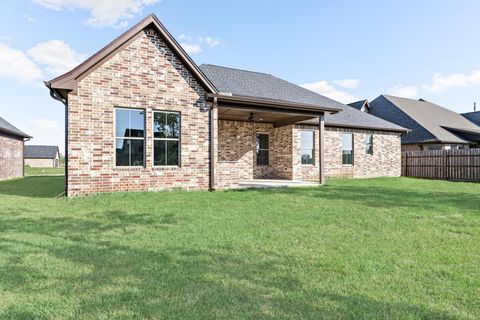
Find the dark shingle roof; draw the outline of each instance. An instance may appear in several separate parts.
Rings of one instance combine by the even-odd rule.
[[[199,66],[203,72],[221,93],[228,93],[234,96],[242,96],[260,98],[321,106],[342,109],[338,114],[326,114],[325,119],[326,125],[335,126],[343,126],[365,128],[372,128],[395,131],[405,131],[405,129],[392,123],[360,111],[336,101],[289,82],[268,74],[212,65],[203,64]],[[313,124],[318,121],[313,120],[305,122]]]
[[[46,159],[54,159],[57,155],[58,151],[58,147],[56,146],[33,145],[32,145],[26,145],[24,151],[24,156],[25,158]]]
[[[476,135],[480,135],[480,128],[467,120],[457,113],[423,99],[417,100],[410,99],[386,95],[381,95],[370,103],[370,113],[377,116],[412,130],[411,132],[402,137],[402,143],[438,142],[453,143],[469,143],[470,141],[462,136],[459,132],[467,131]]]
[[[348,106],[350,106],[358,110],[362,110],[360,109],[366,104],[368,104],[368,100],[361,100],[359,101],[353,102],[348,104]]]
[[[480,111],[476,111],[476,112],[463,113],[462,116],[464,117],[475,124],[479,126],[480,126]]]
[[[23,132],[8,122],[4,119],[0,117],[0,132],[2,132],[20,137],[25,138],[30,138],[32,137]]]

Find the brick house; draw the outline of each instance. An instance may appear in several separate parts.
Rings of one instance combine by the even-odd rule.
[[[20,130],[2,118],[0,116],[0,180],[5,179],[20,177],[24,176],[24,160],[23,156],[24,148],[24,141],[29,140],[31,137]]]
[[[209,65],[197,66],[155,16],[151,14],[73,70],[46,83],[52,97],[64,103],[66,110],[66,191],[69,196],[106,192],[181,188],[190,189],[221,189],[241,186],[243,182],[258,179],[280,179],[292,181],[313,181],[324,183],[326,176],[368,177],[400,175],[400,137],[406,129],[267,74]]]
[[[26,166],[34,167],[49,168],[55,168],[60,166],[60,155],[58,146],[36,145],[26,145],[24,152],[24,161]]]

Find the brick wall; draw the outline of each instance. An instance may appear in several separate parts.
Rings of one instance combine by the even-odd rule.
[[[325,164],[326,176],[354,177],[355,178],[390,176],[400,176],[401,172],[401,145],[399,133],[369,130],[350,129],[344,128],[326,127],[325,136]],[[353,142],[354,156],[353,165],[342,165],[342,144],[341,133],[353,133],[354,140]],[[365,149],[365,138],[366,134],[373,134],[373,155],[366,154]]]
[[[188,70],[166,45],[154,30],[147,29],[100,66],[78,82],[78,88],[76,94],[69,94],[69,108],[68,131],[69,140],[68,151],[69,158],[68,169],[68,192],[70,196],[103,192],[145,190],[158,190],[167,188],[206,189],[209,184],[209,114],[200,110],[200,106],[204,106],[205,91]],[[139,108],[145,110],[146,122],[145,167],[115,167],[114,110],[117,106],[129,108]],[[177,167],[153,167],[153,110],[181,111],[181,165]]]
[[[5,179],[19,177],[23,177],[23,162],[24,144],[23,139],[6,135],[0,134],[0,179]]]
[[[239,180],[260,179],[292,179],[292,127],[288,126],[279,128],[274,128],[272,124],[220,120],[218,123],[218,141],[217,145],[218,155],[218,160],[216,172],[216,188],[224,188],[232,186],[235,187]],[[269,159],[270,161],[268,166],[256,166],[256,133],[265,133],[269,134]]]
[[[356,178],[390,176],[400,176],[401,164],[401,150],[400,137],[399,133],[369,130],[350,129],[331,127],[325,127],[325,175],[328,177],[345,177]],[[293,165],[293,179],[312,181],[318,181],[319,177],[319,172],[318,161],[319,157],[318,146],[319,142],[318,127],[312,126],[295,126],[293,130]],[[302,130],[313,130],[315,133],[315,165],[302,165],[300,155],[300,134]],[[342,165],[342,142],[341,133],[353,133],[354,139],[353,143],[354,161],[354,165]],[[373,134],[373,155],[366,154],[365,149],[365,140],[366,134]]]

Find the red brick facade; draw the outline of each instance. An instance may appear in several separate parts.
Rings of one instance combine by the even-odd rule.
[[[210,185],[210,115],[206,108],[206,91],[202,86],[153,29],[146,29],[118,50],[91,72],[80,78],[75,91],[68,95],[68,196],[121,191],[150,191],[176,188],[193,189],[207,189]],[[320,172],[319,168],[318,127],[290,126],[275,128],[270,124],[218,120],[214,110],[214,189],[236,187],[239,181],[258,178],[312,180],[318,181]],[[325,171],[327,176],[367,177],[374,176],[400,176],[400,137],[398,133],[374,131],[374,155],[362,154],[365,130],[349,130],[334,128],[325,128]],[[115,111],[117,107],[145,110],[145,157],[143,167],[117,167],[115,160]],[[174,111],[181,113],[180,166],[158,167],[153,164],[153,111]],[[302,165],[300,160],[300,134],[302,130],[313,130],[315,134],[315,165]],[[341,131],[353,132],[355,139],[355,165],[342,167]],[[269,134],[270,150],[270,165],[256,166],[256,133],[265,133]]]
[[[195,189],[207,189],[209,185],[209,113],[199,109],[205,105],[205,93],[203,88],[153,30],[147,29],[100,66],[78,82],[77,92],[69,95],[68,144],[68,196],[106,192],[144,190],[156,190],[176,188]],[[146,124],[145,167],[115,167],[115,107],[137,108],[145,111]],[[153,110],[177,111],[181,113],[181,163],[179,167],[153,167],[153,145],[152,147]]]
[[[6,179],[19,177],[23,177],[23,168],[24,166],[23,162],[24,144],[23,138],[7,135],[0,133],[0,179]]]

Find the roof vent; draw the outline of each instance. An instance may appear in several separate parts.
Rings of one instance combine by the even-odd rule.
[[[422,98],[421,98],[417,100],[421,102],[425,102],[427,101]]]

